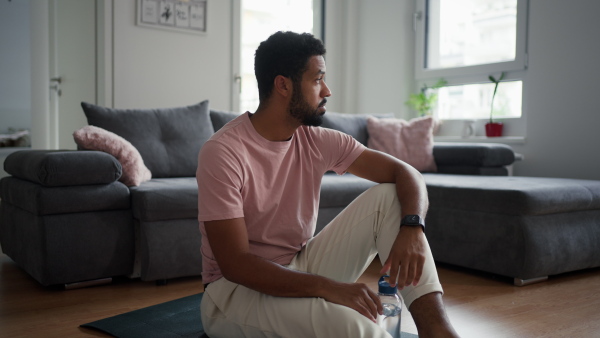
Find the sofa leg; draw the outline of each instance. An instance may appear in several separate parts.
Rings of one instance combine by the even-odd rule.
[[[168,282],[167,279],[158,279],[160,280],[156,280],[155,282],[157,286],[162,286],[167,285]]]
[[[100,285],[109,284],[112,282],[112,278],[104,278],[100,279],[86,281],[64,284],[64,289],[66,290],[70,290]]]
[[[535,278],[527,279],[514,278],[514,285],[517,286],[524,286],[532,284],[546,281],[548,278],[548,276],[542,276],[544,277],[539,277]]]

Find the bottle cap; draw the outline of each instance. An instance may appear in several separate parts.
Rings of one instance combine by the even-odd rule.
[[[379,288],[379,293],[386,294],[396,294],[397,292],[397,286],[392,287],[385,279],[387,276],[389,279],[389,275],[385,275],[380,278],[378,284]]]

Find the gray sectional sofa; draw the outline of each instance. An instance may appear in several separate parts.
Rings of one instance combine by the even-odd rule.
[[[117,276],[139,277],[143,280],[162,282],[172,278],[201,275],[200,238],[197,221],[196,154],[204,142],[217,130],[238,115],[228,112],[209,110],[207,101],[194,106],[170,109],[138,110],[117,110],[82,104],[89,123],[116,133],[131,142],[139,151],[154,178],[137,186],[127,187],[118,180],[122,173],[122,166],[116,158],[104,152],[88,150],[27,150],[11,154],[5,162],[5,169],[11,176],[0,179],[0,240],[3,251],[42,285],[68,284]],[[600,187],[594,182],[566,180],[552,186],[560,191],[566,185],[571,189],[565,198],[582,197],[564,207],[547,207],[543,195],[551,194],[551,189],[545,189],[546,181],[530,181],[506,176],[515,157],[511,147],[499,144],[440,144],[433,146],[438,173],[424,173],[430,195],[430,210],[427,220],[427,233],[435,258],[439,261],[501,274],[523,280],[587,267],[600,266],[600,257],[585,245],[581,254],[574,253],[581,238],[598,243],[600,215]],[[323,177],[317,232],[357,196],[375,184],[348,174],[341,176],[329,172]],[[363,143],[367,143],[366,116],[328,113],[323,126],[347,132]],[[577,231],[559,230],[571,212],[576,214]],[[549,259],[559,252],[566,252],[576,260],[558,260],[563,266],[557,267]],[[588,188],[595,191],[592,197],[581,192]],[[561,233],[568,234],[564,239],[549,238]],[[552,219],[551,229],[545,228],[547,219]],[[588,203],[582,207],[580,202],[586,198]]]

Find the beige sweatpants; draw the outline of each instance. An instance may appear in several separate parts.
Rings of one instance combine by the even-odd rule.
[[[328,302],[320,298],[290,298],[269,296],[221,278],[207,286],[201,305],[202,323],[210,338],[227,337],[286,337],[290,338],[305,337],[345,338],[354,337],[390,337],[387,333],[361,314],[351,308]],[[400,208],[394,184],[380,184],[366,191],[355,200],[303,248],[292,261],[288,268],[324,276],[338,281],[354,282],[360,277],[378,253],[382,263],[386,260],[393,243],[399,231],[400,217]],[[421,279],[418,285],[406,287],[400,292],[408,308],[416,298],[432,292],[442,292],[433,259],[429,248]]]

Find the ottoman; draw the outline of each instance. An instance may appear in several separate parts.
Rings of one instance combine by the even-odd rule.
[[[428,240],[436,261],[511,277],[517,286],[545,280],[551,275],[600,266],[600,181],[572,179],[501,176],[484,176],[425,174],[431,207],[426,218]]]

